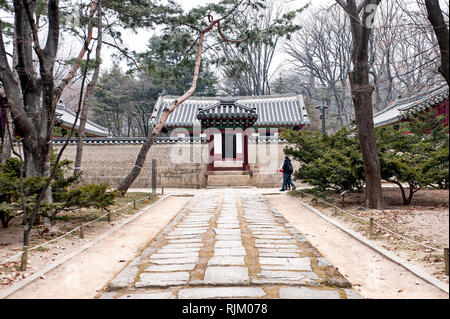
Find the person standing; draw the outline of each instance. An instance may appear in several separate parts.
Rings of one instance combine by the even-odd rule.
[[[282,169],[283,173],[283,182],[282,187],[280,190],[280,191],[284,191],[286,190],[288,185],[292,186],[292,187],[295,191],[296,187],[295,185],[292,181],[291,176],[293,172],[293,167],[290,158],[287,156],[286,156],[284,161]]]

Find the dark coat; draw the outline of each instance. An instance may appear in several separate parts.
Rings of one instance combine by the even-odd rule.
[[[284,161],[282,169],[283,169],[283,173],[290,175],[293,173],[288,171],[290,166],[292,167],[292,165],[290,159],[285,159],[285,161]]]

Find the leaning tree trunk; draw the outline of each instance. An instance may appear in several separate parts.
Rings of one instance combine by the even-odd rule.
[[[148,152],[159,134],[162,130],[170,114],[174,112],[177,107],[190,98],[195,91],[197,84],[202,58],[203,48],[205,35],[217,25],[218,32],[223,41],[238,43],[247,40],[248,38],[241,40],[230,40],[226,38],[221,29],[221,21],[227,17],[225,17],[215,20],[213,20],[212,16],[208,16],[210,24],[202,30],[200,32],[197,45],[197,53],[192,84],[189,90],[178,99],[174,100],[169,107],[163,111],[159,122],[156,126],[152,126],[149,131],[149,134],[140,151],[134,166],[132,170],[119,186],[118,189],[124,195],[140,173],[145,162]]]
[[[449,38],[449,29],[446,23],[441,9],[439,4],[439,0],[426,0],[425,3],[429,19],[432,25],[436,35],[439,45],[441,56],[441,66],[439,67],[439,71],[443,76],[450,87],[449,72],[449,67],[450,69],[449,60],[450,51]]]
[[[6,107],[5,111],[6,113],[6,125],[3,143],[2,149],[2,153],[0,157],[0,163],[2,163],[11,157],[13,149],[13,141],[11,140],[14,136],[14,125],[13,121],[9,107]],[[17,41],[17,36],[18,35],[14,34],[13,39],[13,61],[14,65],[18,65],[19,61],[18,62]],[[16,70],[14,68],[12,71],[14,80],[19,82],[19,76]]]
[[[2,144],[2,148],[0,156],[0,163],[3,163],[10,158],[11,158],[12,152],[12,144],[11,137],[14,136],[13,133],[13,123],[10,111],[6,106],[5,110],[6,120],[5,124],[4,133]]]
[[[78,134],[78,139],[76,156],[74,166],[74,175],[78,175],[81,170],[81,166],[83,151],[84,136],[90,102],[94,92],[99,76],[100,69],[101,65],[101,55],[103,35],[102,22],[102,6],[101,1],[99,1],[98,10],[98,31],[96,53],[96,67],[92,78],[90,83],[88,84],[81,112],[81,116]]]
[[[204,37],[206,33],[210,31],[217,22],[218,21],[213,21],[207,28],[202,31],[199,37],[197,48],[197,57],[194,71],[194,75],[191,87],[183,96],[172,103],[169,108],[165,109],[157,126],[151,128],[150,132],[139,153],[134,166],[131,171],[118,187],[119,192],[125,194],[136,179],[140,173],[145,162],[148,152],[159,134],[162,130],[169,116],[178,106],[191,97],[194,92],[195,91],[199,74],[202,56]]]

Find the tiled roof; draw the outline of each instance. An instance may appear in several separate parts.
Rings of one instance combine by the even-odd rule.
[[[57,121],[63,122],[67,126],[71,127],[75,121],[76,117],[76,113],[68,109],[61,103],[57,105],[56,111]],[[89,120],[88,119],[86,123],[85,132],[88,134],[104,137],[108,137],[108,130],[105,128]],[[76,128],[78,128],[80,119],[78,119],[77,123]]]
[[[254,108],[258,118],[254,126],[257,127],[282,126],[297,126],[310,123],[302,95],[288,94],[290,95],[254,96],[227,98],[234,101],[236,105],[241,105],[234,111],[242,111]],[[177,107],[173,113],[169,115],[168,119],[165,126],[168,128],[200,126],[200,121],[197,117],[199,113],[199,109],[214,111],[220,111],[217,107],[224,98],[222,97],[192,97]],[[151,119],[157,124],[165,108],[168,108],[177,97],[169,96],[160,97],[156,104]],[[226,111],[233,111],[231,108]]]
[[[220,102],[211,106],[205,107],[200,107],[198,112],[197,119],[201,121],[204,120],[247,120],[254,124],[258,118],[258,116],[256,113],[256,108],[252,108],[238,103],[236,99],[228,99],[226,100],[220,100]]]
[[[103,137],[97,138],[88,137],[83,139],[83,143],[89,145],[136,145],[143,144],[148,139],[145,137]],[[200,137],[168,137],[158,136],[154,143],[157,144],[197,144],[208,143],[208,140],[206,136]],[[249,136],[249,141],[253,143],[263,144],[266,143],[287,143],[286,140],[278,136]],[[52,140],[53,144],[58,145],[62,145],[66,143],[67,138],[53,138]],[[69,145],[75,145],[79,142],[77,138],[71,138],[69,141]]]
[[[431,107],[439,104],[448,99],[449,93],[449,87],[445,85],[438,88],[406,98],[398,100],[388,107],[374,115],[374,121],[375,127],[378,127],[394,123],[408,118],[410,114],[415,114]]]
[[[56,120],[63,123],[71,128],[76,118],[76,113],[68,109],[61,102],[57,104],[56,111]],[[107,129],[93,122],[88,119],[86,123],[85,132],[89,134],[98,136],[103,137],[107,137],[109,134]],[[0,97],[5,97],[3,88],[0,88]],[[76,127],[77,129],[79,126],[79,121],[78,119]],[[40,102],[42,108],[42,99]],[[23,98],[22,93],[20,98]]]

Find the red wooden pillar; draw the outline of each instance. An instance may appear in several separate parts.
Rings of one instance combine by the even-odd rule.
[[[208,170],[210,171],[214,170],[214,157],[215,153],[214,144],[214,135],[212,130],[208,129],[209,138],[208,141],[209,155],[209,159]]]
[[[248,161],[248,129],[243,132],[244,142],[243,144],[244,148],[244,156],[243,169],[249,172],[250,168]]]

